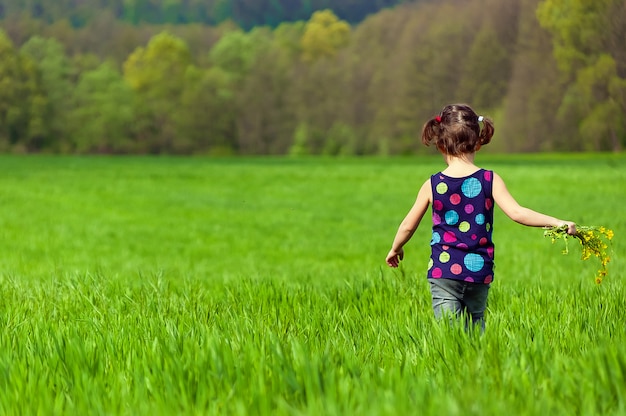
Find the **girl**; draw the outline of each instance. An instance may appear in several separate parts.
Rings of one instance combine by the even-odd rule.
[[[438,318],[447,313],[457,316],[465,315],[466,323],[470,321],[484,329],[484,315],[489,287],[494,277],[494,245],[492,241],[494,201],[511,220],[524,225],[538,227],[567,225],[569,234],[576,234],[575,222],[561,220],[520,206],[508,191],[502,179],[493,171],[482,169],[474,164],[475,152],[491,141],[495,127],[490,119],[478,115],[466,104],[447,105],[439,115],[425,123],[422,130],[422,142],[427,146],[434,144],[443,156],[448,168],[431,176],[422,186],[412,207],[400,225],[385,261],[391,267],[397,268],[404,255],[403,246],[408,242],[419,225],[428,207],[432,206],[432,229],[431,254],[427,275],[431,291],[434,314]]]

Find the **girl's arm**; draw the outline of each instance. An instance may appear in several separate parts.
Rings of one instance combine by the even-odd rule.
[[[528,226],[540,227],[553,226],[559,226],[567,225],[568,229],[568,234],[572,235],[576,234],[576,227],[574,222],[569,221],[565,221],[540,213],[519,205],[507,189],[505,184],[501,177],[494,173],[493,192],[494,199],[497,204],[509,218],[521,224]]]
[[[386,258],[386,263],[391,267],[397,267],[404,256],[403,246],[409,241],[418,227],[432,199],[432,192],[430,179],[423,184],[418,193],[415,203],[406,216],[400,225],[398,229],[391,248]]]

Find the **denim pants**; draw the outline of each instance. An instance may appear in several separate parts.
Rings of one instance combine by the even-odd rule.
[[[479,326],[482,331],[484,331],[485,325],[484,313],[487,305],[487,298],[490,285],[488,284],[466,282],[457,280],[441,278],[437,279],[430,278],[429,281],[432,297],[432,304],[434,313],[437,320],[447,315],[452,320],[460,318],[464,319],[466,328],[469,328],[470,323]]]

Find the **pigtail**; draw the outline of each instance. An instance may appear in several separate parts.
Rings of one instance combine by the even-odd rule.
[[[494,134],[494,125],[491,119],[486,117],[482,117],[482,128],[479,135],[479,144],[484,145],[489,144]]]
[[[441,119],[438,115],[436,118],[431,119],[424,124],[422,130],[422,137],[421,137],[423,145],[429,146],[434,143],[436,143],[438,138],[440,134],[441,126]]]

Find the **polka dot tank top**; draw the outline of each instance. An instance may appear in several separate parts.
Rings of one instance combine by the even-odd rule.
[[[445,278],[477,283],[487,284],[493,282],[494,256],[494,245],[492,241],[493,209],[493,198],[492,194],[493,172],[481,169],[471,175],[459,178],[449,177],[440,172],[431,177],[431,182],[433,199],[432,206],[432,218],[433,224],[431,246],[431,256],[428,267],[428,278]]]

